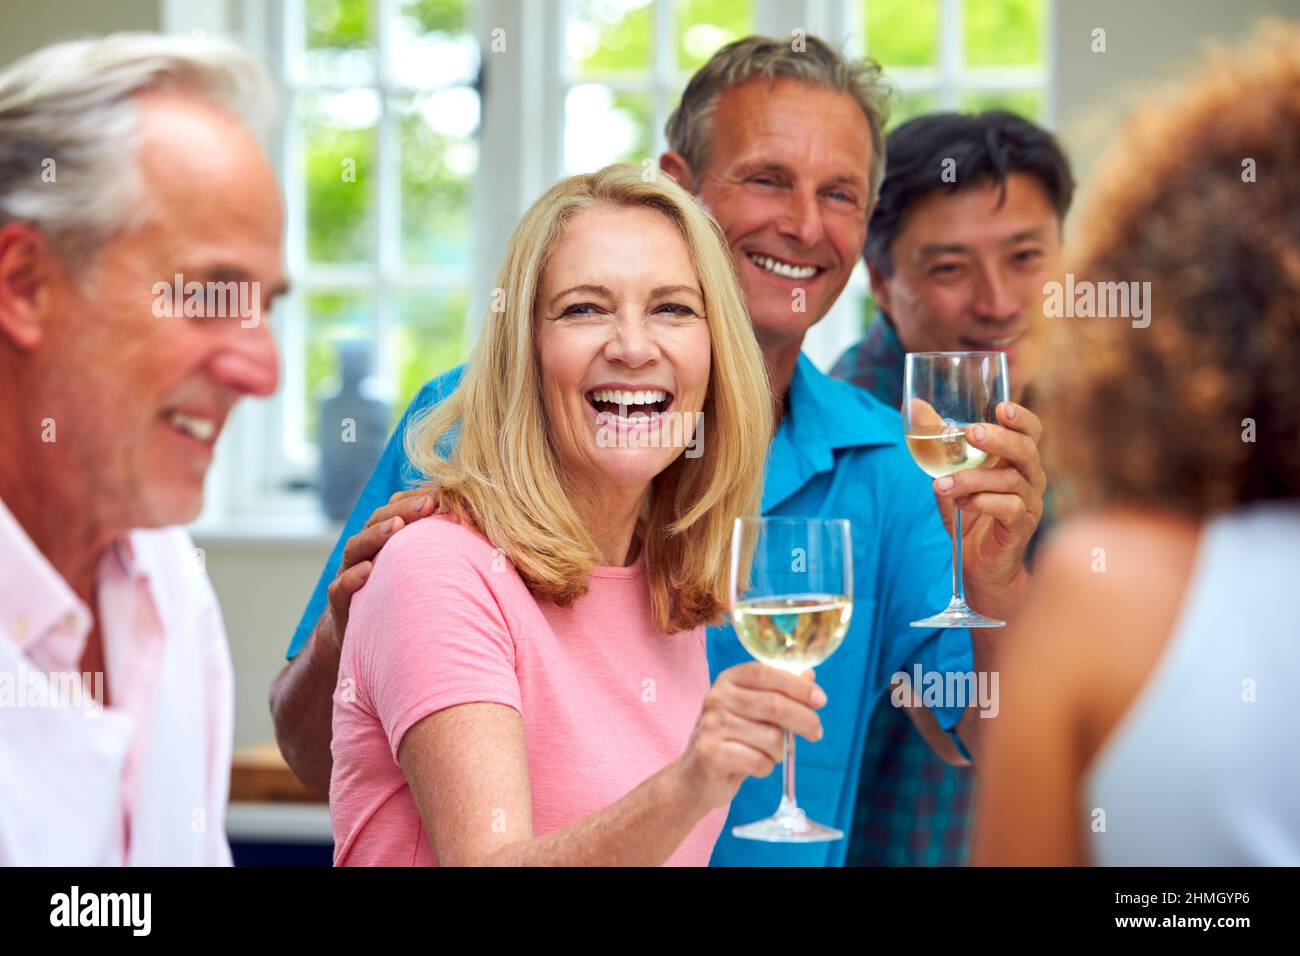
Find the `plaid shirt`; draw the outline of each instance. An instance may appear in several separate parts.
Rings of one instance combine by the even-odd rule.
[[[876,703],[867,731],[846,865],[962,865],[968,855],[976,776],[974,766],[954,767],[939,759],[902,710],[892,706],[887,695]],[[837,362],[830,376],[856,384],[893,409],[901,407],[905,350],[890,322],[879,314],[862,341],[850,348]]]
[[[846,865],[962,865],[967,861],[976,784],[975,766],[955,766],[945,763],[932,750],[903,711],[891,705],[887,695],[878,701],[868,726]],[[880,313],[862,340],[844,353],[830,373],[832,377],[853,383],[892,408],[901,408],[905,350],[888,318]],[[1047,529],[1054,523],[1051,495],[1044,495],[1044,516],[1025,556],[1028,563]]]

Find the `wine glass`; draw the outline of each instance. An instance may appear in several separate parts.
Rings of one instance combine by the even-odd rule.
[[[753,657],[764,664],[797,674],[821,664],[839,647],[847,631],[852,609],[852,554],[849,521],[840,519],[743,517],[736,520],[732,544],[731,585],[732,617],[740,642]],[[841,839],[843,832],[808,820],[795,799],[794,735],[787,729],[784,739],[783,795],[775,814],[764,820],[732,828],[736,837],[776,842],[811,842]]]
[[[996,423],[995,410],[1000,402],[1009,400],[1008,372],[1005,353],[993,351],[907,353],[905,362],[902,413],[907,446],[918,467],[935,479],[968,469],[993,467],[999,459],[967,443],[966,429],[977,423]],[[953,597],[945,610],[925,619],[912,622],[912,627],[1001,627],[1005,622],[979,614],[966,604],[962,571],[962,509],[955,508],[953,543]]]

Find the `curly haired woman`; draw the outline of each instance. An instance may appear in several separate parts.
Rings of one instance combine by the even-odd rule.
[[[1048,454],[1086,512],[1061,529],[1042,559],[1038,586],[1002,669],[1001,715],[989,743],[972,861],[985,864],[1222,865],[1300,864],[1300,691],[1300,625],[1292,589],[1300,558],[1300,27],[1273,21],[1248,47],[1216,58],[1174,96],[1139,112],[1094,180],[1101,188],[1076,225],[1081,244],[1067,258],[1078,283],[1150,282],[1150,326],[1112,319],[1060,319],[1045,380],[1050,389],[1044,420],[1054,446]]]

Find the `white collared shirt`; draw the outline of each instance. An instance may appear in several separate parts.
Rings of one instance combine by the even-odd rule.
[[[188,534],[180,528],[133,531],[105,551],[98,568],[96,593],[110,707],[104,708],[80,688],[80,663],[92,624],[91,614],[0,500],[0,865],[231,865],[225,832],[233,727],[233,678],[229,650],[217,601]]]

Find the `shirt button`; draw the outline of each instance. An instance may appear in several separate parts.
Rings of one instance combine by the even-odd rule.
[[[21,615],[12,619],[11,624],[11,628],[15,637],[21,640],[26,638],[28,634],[30,625],[26,616]]]
[[[79,620],[78,616],[73,612],[66,612],[62,619],[62,626],[65,631],[72,632],[76,630]]]

